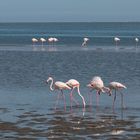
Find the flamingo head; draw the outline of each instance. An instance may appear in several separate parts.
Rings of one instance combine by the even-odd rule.
[[[106,92],[110,97],[112,94],[112,90],[108,87],[103,87],[102,92],[105,93]]]
[[[112,94],[112,89],[111,89],[107,87],[107,90],[106,91],[110,97]]]
[[[46,84],[50,83],[48,82],[53,80],[53,78],[52,77],[48,77],[48,78],[45,82]]]
[[[89,88],[93,88],[93,86],[90,82],[89,84],[87,84],[88,89]]]

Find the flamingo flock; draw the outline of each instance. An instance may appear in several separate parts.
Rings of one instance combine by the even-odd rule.
[[[114,94],[113,104],[112,106],[113,110],[114,110],[116,98],[117,95],[116,94],[118,91],[121,95],[121,107],[124,108],[123,97],[123,93],[121,91],[122,89],[126,89],[126,86],[123,84],[115,81],[108,84],[108,86],[104,86],[104,83],[100,76],[94,76],[87,86],[90,90],[90,92],[89,97],[93,90],[96,90],[96,103],[98,107],[99,105],[99,95],[102,93],[107,93],[107,95],[112,96],[113,92],[114,91],[115,91]],[[60,91],[61,94],[63,98],[64,102],[64,107],[66,110],[66,105],[65,96],[63,92],[63,90],[70,90],[70,99],[71,109],[73,100],[77,105],[79,104],[77,100],[75,99],[73,95],[74,89],[77,89],[77,92],[79,96],[82,100],[83,106],[83,108],[85,108],[87,103],[86,102],[84,97],[80,92],[80,85],[79,81],[75,80],[76,79],[71,79],[66,82],[56,81],[55,83],[54,80],[52,77],[48,77],[48,79],[46,81],[47,85],[48,83],[50,84],[50,89],[52,91],[56,90]],[[58,92],[57,100],[57,104],[60,97],[60,95]],[[90,101],[90,106],[91,104],[91,100]],[[52,82],[49,83],[49,80],[50,81]],[[89,98],[91,99],[91,97]]]
[[[34,47],[37,42],[41,42],[43,48],[45,42],[49,41],[48,42],[49,44],[53,43],[51,44],[54,45],[54,43],[60,41],[55,37],[51,37],[47,39],[46,39],[42,37],[40,39],[32,38],[32,43]]]
[[[37,42],[41,42],[43,48],[44,43],[48,41],[48,44],[52,46],[54,46],[54,42],[55,43],[59,41],[58,38],[55,37],[51,37],[47,39],[43,38],[38,39],[34,38],[32,38],[32,43],[34,48],[35,46],[35,45]],[[90,39],[86,37],[84,39],[83,37],[83,42],[81,46],[83,47],[87,47],[87,44]],[[122,40],[118,37],[114,37],[114,39],[116,46],[115,44],[116,48],[117,50],[118,48],[118,43]],[[135,43],[135,48],[137,48],[139,40],[139,39],[137,36],[134,40],[136,44]]]

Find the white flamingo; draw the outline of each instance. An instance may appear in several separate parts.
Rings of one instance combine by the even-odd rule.
[[[89,41],[89,38],[85,38],[84,37],[83,42],[81,46],[83,47],[86,46],[88,41]]]
[[[139,41],[139,38],[136,37],[135,39],[136,45],[136,49]]]
[[[114,40],[116,43],[116,49],[118,45],[117,43],[120,42],[120,38],[116,37],[115,36]]]
[[[50,80],[51,81],[50,88],[51,91],[58,90],[60,90],[62,94],[64,101],[64,107],[66,110],[66,106],[65,97],[63,93],[63,90],[69,90],[72,88],[70,87],[65,83],[60,81],[57,81],[55,83],[52,77],[48,77],[47,81],[46,82],[47,84]],[[57,100],[57,104],[56,105],[58,104],[59,96],[59,95],[58,93]],[[54,89],[53,87],[54,85]],[[56,108],[56,106],[54,107]]]
[[[51,43],[53,43],[53,37],[49,37],[51,38],[48,38],[48,42]]]
[[[46,42],[46,39],[42,38],[40,38],[41,43],[42,41],[42,45],[43,47],[43,43]]]
[[[99,104],[99,96],[101,92],[106,93],[104,92],[109,92],[110,91],[108,87],[105,87],[102,79],[100,78],[102,77],[96,76],[94,77],[93,77],[89,84],[86,86],[89,87],[91,89],[90,92],[94,90],[96,90],[96,101],[97,107]],[[90,105],[91,103],[91,97],[90,99]]]
[[[32,38],[33,47],[34,45],[35,47],[35,43],[39,41],[35,38]]]
[[[126,86],[121,83],[117,82],[110,82],[109,86],[108,86],[110,90],[109,91],[110,95],[112,95],[112,90],[115,90],[115,93],[113,103],[113,109],[114,111],[114,106],[116,98],[116,92],[122,89],[126,89]],[[120,92],[121,96],[121,104],[122,108],[124,108],[123,99],[123,94],[124,93]]]
[[[54,37],[55,38],[51,37],[49,39],[48,37],[48,42],[53,44],[54,45],[53,43],[60,41],[58,39]]]
[[[71,109],[72,107],[73,93],[74,89],[77,88],[77,91],[80,97],[82,98],[83,106],[85,109],[85,105],[86,105],[84,97],[81,95],[80,90],[80,84],[77,80],[73,79],[71,79],[67,81],[66,84],[72,88],[70,95]]]

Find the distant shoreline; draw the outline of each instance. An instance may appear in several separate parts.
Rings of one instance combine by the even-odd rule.
[[[1,24],[7,23],[5,24],[9,23],[8,24],[12,23],[10,24],[20,23],[18,24],[22,23],[27,24],[25,23],[29,24],[36,23],[38,24],[43,23],[78,23],[76,24],[82,23],[86,23],[84,24],[91,23],[123,23],[121,24],[126,23],[140,23],[140,21],[90,21],[86,22],[82,21],[75,22],[71,21],[66,21],[62,22],[60,21],[56,22],[52,21],[44,22],[45,21],[37,22],[30,22],[22,21],[24,22],[16,21],[9,21],[5,22],[0,22],[0,24],[3,23]]]

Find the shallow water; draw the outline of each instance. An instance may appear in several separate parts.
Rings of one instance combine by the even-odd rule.
[[[29,139],[34,140],[38,139],[42,140],[47,139],[77,139],[81,140],[104,139],[140,139],[140,104],[139,100],[140,96],[140,51],[132,47],[123,49],[121,48],[117,49],[113,48],[80,48],[76,47],[70,48],[57,47],[49,48],[46,47],[42,52],[42,48],[37,46],[33,49],[32,46],[20,47],[7,47],[9,46],[0,48],[0,100],[0,139]],[[50,92],[48,87],[44,82],[50,74],[56,80],[66,81],[72,78],[77,79],[81,84],[80,90],[82,95],[85,97],[87,105],[85,110],[83,112],[82,103],[75,90],[74,95],[81,105],[77,106],[74,103],[71,111],[68,91],[65,91],[65,94],[67,102],[66,111],[64,109],[62,99],[59,103],[56,110],[54,109],[56,100],[56,92]],[[121,109],[120,96],[118,92],[114,113],[112,109],[112,100],[113,96],[109,96],[105,94],[101,94],[99,107],[96,107],[96,99],[95,92],[93,92],[92,102],[92,106],[89,105],[88,92],[89,92],[86,86],[92,77],[97,75],[101,76],[106,86],[110,81],[118,81],[123,83],[127,86],[127,90],[122,91],[124,95],[125,109]]]

